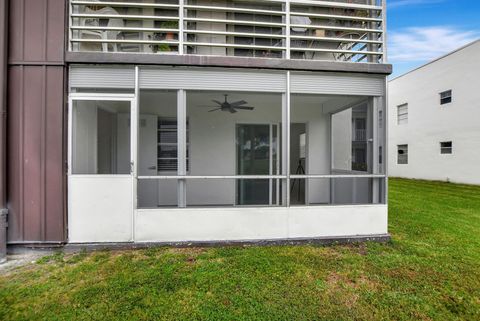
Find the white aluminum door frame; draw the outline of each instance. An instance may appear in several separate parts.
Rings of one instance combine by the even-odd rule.
[[[94,93],[70,93],[68,99],[68,132],[67,155],[67,175],[77,177],[105,177],[112,176],[116,177],[121,176],[130,176],[132,182],[131,186],[132,190],[132,207],[131,211],[132,227],[131,237],[133,242],[135,239],[135,226],[134,221],[135,215],[135,210],[137,207],[137,183],[136,179],[138,174],[137,166],[138,130],[138,119],[139,113],[138,108],[137,99],[135,94]],[[73,154],[72,146],[73,140],[73,103],[76,101],[107,101],[130,102],[130,145],[130,174],[72,174]],[[68,191],[68,211],[71,212],[71,191]]]

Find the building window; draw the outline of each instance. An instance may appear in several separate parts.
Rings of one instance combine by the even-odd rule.
[[[408,123],[408,104],[404,104],[397,106],[397,124],[399,125]]]
[[[177,119],[160,118],[158,120],[158,155],[157,159],[158,171],[177,171],[178,155],[177,128]],[[188,121],[187,123],[187,170],[188,172],[189,163],[188,154],[189,156],[188,127]]]
[[[405,145],[398,145],[397,148],[397,164],[408,164],[408,145],[404,144]]]
[[[452,90],[448,90],[440,93],[440,103],[441,105],[451,103],[452,101]]]
[[[452,142],[450,141],[446,142],[440,142],[440,150],[441,154],[452,154]]]

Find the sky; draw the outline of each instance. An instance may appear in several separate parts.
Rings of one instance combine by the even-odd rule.
[[[390,77],[396,77],[475,40],[480,38],[480,0],[387,0],[387,42],[388,60],[393,66],[393,73]]]

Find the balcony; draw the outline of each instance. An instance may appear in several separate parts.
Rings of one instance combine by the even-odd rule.
[[[200,55],[292,59],[354,62],[385,63],[384,50],[384,8],[381,0],[339,0],[323,1],[301,0],[265,0],[261,1],[239,0],[221,0],[217,1],[191,0],[134,0],[118,1],[70,0],[69,33],[69,50],[75,52],[136,53],[163,55]]]

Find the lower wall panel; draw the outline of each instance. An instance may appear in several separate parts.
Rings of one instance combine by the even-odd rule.
[[[69,198],[69,212],[68,216],[69,232],[69,242],[77,243],[88,242],[127,242],[132,241],[132,215],[133,211],[132,180],[131,176],[127,175],[91,175],[89,176],[71,176],[68,178]]]
[[[378,235],[387,233],[387,205],[354,205],[350,206],[329,206],[278,208],[259,208],[171,209],[137,210],[135,214],[135,242],[166,242],[199,241],[249,240],[272,239],[305,238],[365,235]]]

